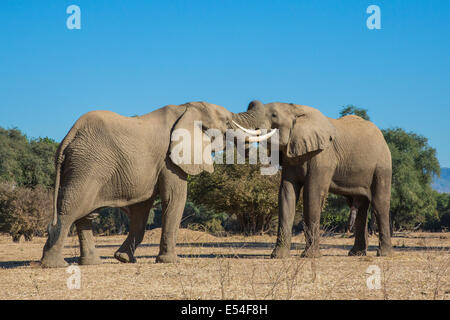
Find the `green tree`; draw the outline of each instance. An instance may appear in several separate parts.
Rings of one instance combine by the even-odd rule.
[[[431,185],[433,175],[439,174],[440,170],[439,162],[436,157],[436,150],[429,146],[427,138],[411,132],[407,132],[399,128],[382,130],[387,143],[391,151],[393,172],[392,179],[391,206],[391,213],[392,227],[403,228],[411,228],[419,224],[423,224],[428,220],[432,220],[437,218],[436,202]]]
[[[203,173],[197,176],[189,176],[188,192],[189,200],[197,205],[201,205],[213,212],[225,212],[232,220],[233,216],[236,220],[240,232],[247,234],[256,234],[273,230],[276,224],[278,201],[278,190],[281,177],[279,170],[275,175],[261,175],[260,169],[261,165],[252,165],[246,164],[232,165],[214,164],[214,174]]]
[[[434,190],[433,191],[433,195],[435,199],[436,203],[436,209],[437,213],[436,215],[428,216],[425,225],[425,229],[436,231],[444,230],[448,230],[450,227],[450,193],[440,193]]]
[[[436,194],[437,209],[439,217],[439,222],[437,230],[438,229],[443,228],[449,231],[450,227],[450,193],[437,193],[436,191],[435,196]]]
[[[22,185],[24,181],[23,172],[21,161],[28,152],[28,142],[26,137],[17,129],[11,129],[7,130],[0,127],[0,182],[14,182],[19,185]]]
[[[321,226],[326,230],[340,231],[342,232],[346,230],[350,211],[349,207],[346,200],[343,196],[336,195],[330,193],[327,198],[326,205],[323,210],[321,216]]]
[[[341,108],[340,115],[342,117],[348,115],[352,115],[350,114],[356,115],[366,120],[370,120],[370,118],[368,114],[367,109],[359,108],[353,105],[346,105]]]
[[[22,168],[24,179],[24,185],[31,186],[42,185],[53,188],[55,180],[55,154],[59,145],[54,140],[47,138],[38,138],[30,141],[29,146],[29,151],[22,161]]]
[[[208,209],[202,205],[198,205],[190,201],[187,201],[183,214],[183,217],[181,223],[181,227],[192,229],[198,229],[202,230],[207,231],[214,234],[221,234],[224,230],[224,226],[229,216],[225,213],[221,212],[217,212],[213,210]]]
[[[19,186],[24,186],[33,187],[39,185],[43,185],[47,187],[52,187],[54,183],[55,172],[54,159],[58,143],[51,139],[47,138],[40,138],[28,140],[26,136],[21,133],[18,129],[7,129],[0,128],[0,182],[13,182]]]

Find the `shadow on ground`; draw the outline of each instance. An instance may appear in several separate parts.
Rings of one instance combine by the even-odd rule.
[[[267,250],[275,248],[273,243],[259,242],[203,242],[201,243],[179,243],[176,247],[210,248],[223,248],[246,249],[253,249]],[[258,254],[236,253],[208,253],[206,254],[179,254],[179,258],[208,258],[213,259],[218,258],[241,259],[270,259],[270,254]],[[394,246],[394,250],[398,252],[419,251],[435,251],[450,252],[450,247],[438,246]],[[23,267],[28,267],[34,264],[38,264],[38,261],[24,260],[26,261],[0,261],[0,269],[11,269]],[[353,245],[339,245],[321,244],[320,247],[322,250],[333,249],[339,249],[347,251],[351,249]],[[295,243],[291,245],[292,256],[299,256],[300,251],[304,249],[304,244]],[[143,255],[135,257],[139,259],[155,259],[157,255]],[[121,245],[97,245],[98,248],[119,248]],[[64,258],[69,263],[78,263],[78,257]],[[140,247],[159,247],[159,244],[141,244]],[[103,260],[115,260],[114,256],[101,256]],[[369,246],[367,251],[376,251],[378,246]],[[323,256],[342,256],[339,254],[323,254]],[[78,248],[78,246],[65,246],[65,248]]]
[[[177,247],[211,248],[227,248],[261,250],[273,249],[275,245],[274,243],[258,242],[197,242],[193,243],[178,243]],[[450,247],[442,246],[392,246],[397,251],[450,251]],[[335,249],[350,250],[353,245],[343,245],[321,244],[320,248],[325,250],[328,249]],[[291,246],[291,250],[304,250],[304,244],[294,243]],[[120,244],[109,244],[107,245],[96,245],[97,248],[119,248]],[[159,244],[153,244],[140,244],[139,247],[159,247]],[[373,251],[377,249],[377,246],[370,245],[367,251]],[[78,245],[72,245],[70,246],[65,246],[65,248],[78,248]]]
[[[31,260],[26,260],[22,261],[0,261],[0,269],[11,269],[23,267],[29,267],[33,265],[34,264],[33,268],[34,267],[39,267],[40,262],[39,261]],[[78,263],[79,259],[79,257],[73,257],[69,258],[65,258],[64,260],[68,262],[69,264]],[[106,257],[101,257],[104,258],[108,258]]]

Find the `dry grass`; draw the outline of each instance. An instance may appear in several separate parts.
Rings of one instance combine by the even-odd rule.
[[[377,237],[371,237],[368,257],[348,257],[347,253],[354,240],[339,234],[320,238],[322,257],[317,259],[298,258],[304,244],[304,236],[297,236],[293,238],[292,258],[284,260],[269,259],[276,237],[262,236],[247,237],[239,236],[217,238],[202,232],[180,229],[177,252],[182,258],[179,264],[154,264],[161,230],[147,231],[143,244],[136,250],[138,264],[121,264],[113,258],[113,254],[126,236],[97,237],[96,242],[104,264],[97,266],[81,266],[81,290],[68,290],[66,283],[69,276],[65,269],[43,269],[30,267],[30,262],[39,260],[45,239],[37,238],[31,242],[12,243],[11,237],[0,235],[0,299],[446,299],[450,299],[450,233],[418,233],[398,234],[393,240],[396,249],[393,257],[375,257],[375,251],[378,241]],[[366,281],[369,276],[366,272],[369,265],[377,265],[381,271],[381,290],[371,290],[367,288]],[[64,250],[65,257],[74,263],[78,254],[78,238],[70,237]]]

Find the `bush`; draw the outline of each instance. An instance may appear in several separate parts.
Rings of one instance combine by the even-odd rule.
[[[15,242],[18,242],[23,234],[27,241],[32,240],[33,236],[44,236],[47,230],[47,226],[50,222],[53,216],[53,198],[52,191],[40,185],[33,188],[17,187],[13,184],[0,184],[0,231],[10,234]]]
[[[435,231],[448,230],[450,229],[450,194],[446,193],[440,193],[433,191],[434,195],[437,205],[435,214],[427,215],[425,224],[423,229]]]
[[[203,206],[198,206],[187,200],[184,210],[180,225],[183,228],[189,228],[189,229],[206,231],[212,233],[222,233],[224,230],[224,224],[228,219],[228,215],[224,213],[216,213],[213,211],[207,209]],[[160,200],[156,200],[154,207],[150,211],[150,212],[146,228],[149,229],[157,228],[161,227],[162,221],[162,210]]]
[[[126,234],[129,229],[129,223],[128,218],[125,212],[119,208],[105,208],[100,210],[99,214],[93,221],[93,230],[94,234],[108,235],[119,234]]]
[[[210,174],[203,173],[196,176],[189,176],[188,193],[188,198],[197,205],[202,206],[213,212],[223,212],[234,221],[224,224],[226,231],[236,231],[248,235],[266,233],[275,231],[276,227],[278,200],[278,192],[281,176],[279,171],[274,175],[261,175],[261,165],[254,165],[244,164],[236,165],[214,164],[214,173]],[[233,230],[227,229],[227,226],[232,226]]]

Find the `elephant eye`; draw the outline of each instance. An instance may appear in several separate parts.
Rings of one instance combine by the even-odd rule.
[[[273,113],[272,116],[273,118],[277,117],[276,113]]]

